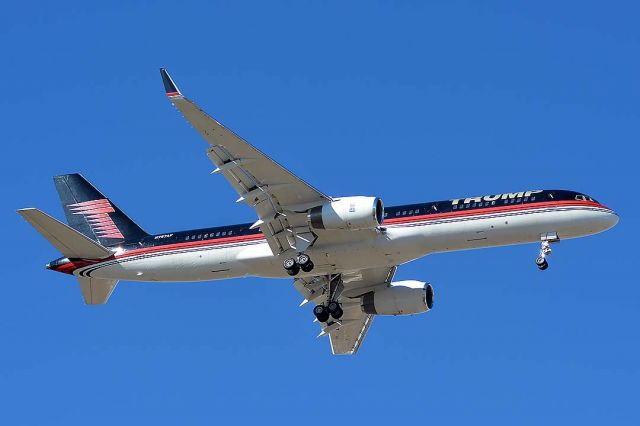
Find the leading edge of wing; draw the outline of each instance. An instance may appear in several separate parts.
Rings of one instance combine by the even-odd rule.
[[[162,77],[163,83],[167,97],[173,102],[176,103],[187,102],[193,105],[203,114],[214,122],[223,129],[228,132],[240,141],[248,146],[248,148],[255,151],[256,153],[272,163],[291,177],[304,185],[317,194],[317,197],[324,200],[331,201],[332,198],[323,193],[305,181],[294,174],[250,143],[245,140],[237,134],[212,117],[199,107],[192,101],[183,95],[171,77],[166,68],[160,68],[160,72]],[[213,146],[216,143],[208,140],[206,141]]]

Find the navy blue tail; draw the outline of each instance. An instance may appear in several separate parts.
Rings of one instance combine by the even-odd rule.
[[[81,233],[105,246],[120,244],[124,242],[131,242],[138,241],[149,234],[143,230],[106,197],[102,194],[83,177],[79,174],[69,174],[54,177],[54,182],[60,198],[68,224]]]

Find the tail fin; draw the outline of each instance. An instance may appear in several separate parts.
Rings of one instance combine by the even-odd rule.
[[[68,224],[77,231],[105,246],[127,242],[138,241],[148,234],[127,216],[114,204],[102,194],[83,177],[79,174],[69,174],[54,177],[54,182],[60,198]]]

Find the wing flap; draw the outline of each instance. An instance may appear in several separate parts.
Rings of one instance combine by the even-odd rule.
[[[379,287],[389,285],[398,267],[389,267],[371,268],[347,272],[329,277],[321,276],[298,278],[294,280],[294,288],[305,297],[301,306],[311,303],[328,305],[329,293],[328,289],[338,280],[342,290],[334,293],[338,296],[331,299],[339,302],[344,313],[338,321],[331,319],[326,323],[320,323],[321,329],[320,336],[329,336],[332,351],[333,355],[344,355],[355,354],[359,349],[367,334],[373,320],[373,315],[363,312],[360,305],[360,296],[369,291],[373,291]]]
[[[356,320],[352,320],[344,325],[329,333],[329,338],[333,355],[348,355],[355,354],[359,349],[373,320],[373,315],[365,314]]]

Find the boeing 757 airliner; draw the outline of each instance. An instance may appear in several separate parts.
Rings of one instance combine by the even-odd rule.
[[[293,286],[304,296],[303,304],[311,302],[322,335],[328,335],[333,354],[352,354],[359,350],[375,315],[409,315],[429,311],[434,305],[434,289],[422,280],[393,281],[397,266],[432,253],[527,243],[540,243],[540,250],[535,262],[539,269],[546,270],[552,244],[564,239],[586,236],[607,230],[619,222],[616,213],[587,194],[564,190],[528,190],[398,206],[385,208],[381,199],[373,196],[330,197],[315,189],[212,118],[181,93],[165,69],[160,69],[167,97],[208,143],[207,155],[215,167],[214,173],[223,176],[238,193],[238,201],[255,208],[257,221],[250,223],[152,235],[146,232],[78,173],[54,177],[68,226],[35,208],[20,209],[19,213],[64,256],[47,264],[48,269],[76,276],[86,304],[105,304],[119,280],[158,282],[169,281],[206,281],[248,276],[280,278],[293,277]]]

